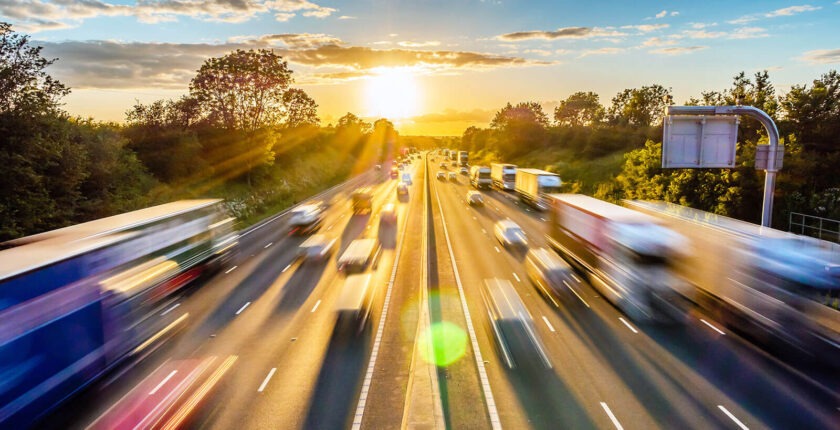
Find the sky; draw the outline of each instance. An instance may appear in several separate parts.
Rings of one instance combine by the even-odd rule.
[[[187,94],[190,81],[204,61],[240,49],[268,48],[285,57],[294,73],[295,84],[315,99],[323,125],[333,123],[348,111],[367,119],[389,117],[403,135],[460,135],[467,126],[487,127],[495,112],[508,102],[539,101],[550,116],[558,103],[577,91],[596,91],[605,106],[622,89],[658,84],[672,89],[677,104],[703,91],[728,89],[735,74],[768,70],[776,89],[783,94],[793,85],[809,84],[822,74],[840,67],[840,0],[810,1],[636,1],[411,0],[0,0],[0,21],[12,23],[14,31],[30,35],[33,43],[44,47],[43,56],[58,59],[47,71],[72,89],[63,106],[70,114],[121,123],[131,105]]]

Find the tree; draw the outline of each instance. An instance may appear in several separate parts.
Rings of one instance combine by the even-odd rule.
[[[599,123],[603,118],[605,114],[605,110],[599,101],[599,97],[596,93],[590,92],[576,92],[563,101],[561,101],[559,106],[555,108],[554,114],[554,118],[558,125],[563,126],[577,127],[582,126],[590,126]]]
[[[840,150],[840,74],[836,71],[831,71],[814,80],[810,88],[806,85],[794,85],[788,93],[781,99],[781,106],[785,117],[781,128],[785,131],[795,134],[805,149],[823,154]]]
[[[548,124],[548,119],[538,102],[522,102],[514,106],[509,103],[497,112],[491,123],[491,127],[497,136],[496,146],[500,154],[506,156],[518,156],[535,149],[543,147],[547,140],[546,128]]]
[[[69,89],[46,73],[45,68],[54,63],[55,59],[49,60],[41,56],[42,47],[29,45],[29,36],[12,33],[11,24],[0,22],[0,113],[13,113],[17,115],[57,113],[59,100],[69,93]]]
[[[348,112],[338,120],[336,128],[345,130],[350,129],[354,129],[361,133],[367,133],[371,131],[371,124],[364,121],[357,116],[353,114]]]
[[[665,107],[672,104],[671,90],[656,84],[649,86],[643,86],[642,88],[626,89],[616,95],[612,100],[612,104],[609,110],[609,116],[614,123],[621,124],[627,124],[637,127],[645,127],[658,125],[663,118]]]
[[[491,123],[491,128],[501,130],[522,125],[535,125],[541,127],[547,127],[548,123],[548,119],[540,104],[536,102],[522,102],[514,106],[509,103],[497,113]]]
[[[318,104],[301,89],[290,89],[283,95],[283,101],[286,107],[287,112],[285,126],[292,128],[307,125],[319,126],[320,122],[317,112]]]
[[[190,84],[190,95],[197,100],[207,118],[211,123],[227,129],[251,132],[267,126],[280,125],[286,114],[286,103],[284,97],[292,81],[292,72],[282,57],[265,48],[259,50],[237,50],[225,56],[206,60]]]

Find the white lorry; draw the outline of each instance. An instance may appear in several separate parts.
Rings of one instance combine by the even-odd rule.
[[[634,320],[639,321],[678,321],[684,317],[687,303],[679,292],[687,286],[670,268],[684,246],[685,238],[665,227],[654,217],[584,195],[574,194],[556,194],[548,196],[551,215],[548,239],[549,244],[575,266],[588,276],[591,284],[605,298]]]
[[[547,194],[560,193],[561,182],[560,177],[556,174],[537,169],[518,169],[515,176],[515,190],[521,201],[539,210],[545,210],[548,208],[545,197]]]
[[[506,191],[515,189],[516,165],[501,163],[492,163],[490,167],[491,169],[491,175],[492,185],[497,189]]]
[[[491,173],[491,169],[485,166],[474,166],[470,168],[469,176],[470,180],[470,184],[475,188],[479,189],[484,188],[488,189],[492,186]]]
[[[788,233],[666,202],[626,201],[625,206],[650,214],[688,239],[691,250],[673,266],[693,287],[684,292],[687,298],[709,312],[723,324],[769,346],[776,345],[793,348],[821,361],[839,363],[840,356],[840,246],[815,239]]]

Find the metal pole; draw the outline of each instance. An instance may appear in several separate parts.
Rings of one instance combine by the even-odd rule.
[[[767,164],[765,171],[765,181],[762,211],[762,226],[770,227],[772,222],[772,212],[776,175],[778,171],[776,164],[776,153],[780,149],[778,129],[770,116],[760,109],[750,106],[667,106],[667,115],[745,115],[758,120],[764,127],[768,134],[769,142],[769,150]]]

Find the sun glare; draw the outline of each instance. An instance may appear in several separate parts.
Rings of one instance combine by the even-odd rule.
[[[368,79],[367,86],[367,99],[369,116],[384,117],[392,120],[411,117],[417,113],[419,101],[417,83],[411,70],[404,68],[388,68],[380,71],[375,75]]]

